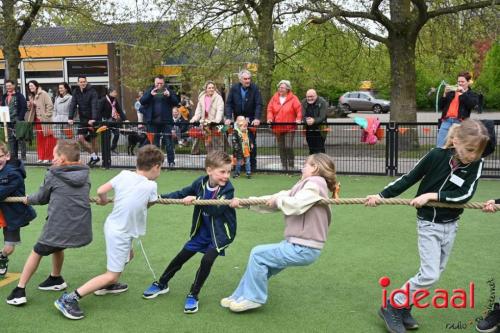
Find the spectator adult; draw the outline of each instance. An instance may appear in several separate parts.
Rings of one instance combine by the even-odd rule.
[[[28,81],[29,99],[29,107],[34,115],[34,119],[36,132],[38,163],[50,163],[53,158],[53,150],[57,142],[57,141],[53,135],[52,124],[46,124],[52,122],[53,107],[53,103],[47,92],[43,90],[39,83],[34,80]]]
[[[192,117],[194,104],[189,95],[185,93],[181,92],[180,96],[180,105],[182,106],[179,110],[184,119],[188,120]]]
[[[295,124],[280,125],[279,123],[301,123],[302,119],[302,113],[301,104],[298,98],[291,91],[291,85],[289,80],[281,80],[277,86],[278,90],[269,101],[267,109],[267,121],[269,124],[278,123],[271,128],[276,136],[282,166],[284,170],[294,169],[295,165],[294,160],[295,159],[293,147],[294,140],[297,127]]]
[[[71,126],[74,122],[75,114],[78,114],[80,124],[77,131],[78,136],[78,140],[83,149],[91,154],[88,164],[91,167],[95,166],[101,159],[97,156],[97,146],[96,133],[93,126],[99,117],[98,108],[98,95],[96,91],[87,81],[87,77],[82,75],[78,77],[78,87],[73,91],[68,122]]]
[[[178,143],[180,146],[184,146],[184,140],[187,135],[188,127],[188,121],[185,119],[183,117],[179,111],[178,108],[173,108],[172,112],[173,114],[173,125],[172,134],[174,141],[174,143]]]
[[[153,144],[160,148],[160,138],[163,137],[163,144],[166,148],[168,167],[175,167],[175,155],[171,137],[172,125],[172,108],[178,105],[178,100],[175,93],[172,90],[165,86],[165,78],[161,75],[159,75],[154,78],[154,85],[145,91],[144,95],[141,97],[140,102],[143,107],[143,116],[144,120],[147,124],[148,132],[153,133]]]
[[[249,122],[251,126],[258,127],[260,124],[263,102],[259,88],[255,84],[251,82],[251,73],[247,70],[241,70],[238,75],[239,79],[239,83],[234,84],[229,91],[225,107],[226,126],[239,116],[244,116]],[[249,129],[249,138],[253,147],[250,158],[252,172],[256,171],[257,163],[257,146],[256,141],[257,133],[255,130]]]
[[[222,122],[224,114],[224,104],[222,98],[216,89],[216,84],[212,81],[207,81],[204,86],[204,91],[200,93],[196,110],[194,115],[190,121],[192,123],[199,122],[205,134],[205,146],[207,154],[216,148],[221,146],[222,143],[220,139],[221,134],[215,125],[219,125]]]
[[[478,105],[478,98],[477,94],[473,92],[469,85],[470,85],[471,76],[469,72],[460,72],[457,76],[457,85],[456,90],[452,90],[449,86],[446,86],[443,95],[440,99],[439,106],[442,111],[440,122],[441,122],[437,137],[437,147],[443,147],[446,142],[446,138],[450,127],[455,123],[459,123],[464,120],[470,117],[470,113],[475,106]]]
[[[67,123],[69,119],[69,115],[71,104],[72,98],[70,86],[66,82],[58,83],[58,92],[54,104],[54,112],[52,118],[53,122],[63,123]],[[55,130],[54,136],[58,139],[72,139],[72,135],[68,134],[70,133],[66,125],[58,124],[54,126]]]
[[[138,91],[137,96],[136,96],[134,104],[134,108],[136,112],[140,112],[141,105],[140,100],[140,99],[143,95],[143,91]]]
[[[21,149],[21,159],[25,161],[26,159],[26,144],[25,140],[16,136],[17,132],[15,130],[17,122],[21,122],[25,120],[25,115],[27,111],[27,102],[24,96],[20,92],[16,91],[16,85],[14,81],[10,80],[5,81],[6,92],[1,98],[0,105],[9,107],[10,121],[8,125],[8,138],[10,149],[10,155],[12,159],[18,159],[18,150]]]
[[[118,93],[117,89],[110,87],[105,97],[101,99],[99,106],[100,115],[102,119],[108,123],[108,127],[111,131],[113,135],[111,146],[111,152],[117,155],[118,153],[116,150],[120,134],[119,130],[123,121],[127,121],[127,118],[120,105],[117,99]]]
[[[302,109],[303,121],[306,125],[305,127],[306,131],[305,133],[306,139],[309,149],[309,154],[321,153],[325,153],[325,146],[326,132],[322,131],[324,129],[321,125],[326,123],[327,115],[327,110],[328,104],[325,99],[317,95],[317,92],[313,89],[309,89],[306,93],[306,97],[302,102]]]

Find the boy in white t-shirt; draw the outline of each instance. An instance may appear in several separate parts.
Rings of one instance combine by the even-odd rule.
[[[107,193],[113,190],[115,194],[113,210],[106,220],[104,227],[104,231],[106,243],[107,269],[105,273],[95,277],[69,294],[64,293],[54,304],[59,311],[66,317],[70,319],[80,319],[84,317],[83,311],[79,307],[78,301],[83,297],[93,292],[104,289],[117,283],[126,263],[133,254],[132,249],[132,240],[145,234],[147,215],[147,209],[150,203],[157,200],[157,184],[154,180],[159,177],[164,158],[164,154],[156,147],[152,145],[146,145],[137,151],[136,172],[125,170],[112,179],[97,190],[100,206],[108,203]]]

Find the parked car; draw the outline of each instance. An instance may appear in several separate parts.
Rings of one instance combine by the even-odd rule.
[[[339,98],[339,107],[346,111],[350,111],[354,112],[359,111],[372,111],[375,113],[385,113],[389,112],[390,108],[390,101],[385,100],[377,98],[368,91],[353,91],[351,92],[347,92]]]

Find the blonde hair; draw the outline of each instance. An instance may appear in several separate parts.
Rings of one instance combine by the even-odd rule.
[[[210,80],[206,81],[203,87],[203,91],[206,91],[207,88],[210,84],[214,86],[214,90],[218,92],[217,89],[217,87],[214,81]]]
[[[236,123],[238,126],[239,128],[241,124],[245,123],[249,124],[248,123],[245,117],[243,116],[238,116],[236,119]]]
[[[0,151],[4,154],[6,155],[9,154],[9,148],[7,144],[3,142],[0,142]]]
[[[482,122],[477,120],[468,119],[463,121],[459,124],[455,124],[450,128],[447,136],[447,140],[443,148],[449,148],[453,147],[453,140],[456,139],[464,144],[478,143],[478,156],[481,156],[489,140],[488,132]]]
[[[310,155],[305,162],[313,166],[316,166],[316,171],[315,175],[319,176],[324,178],[327,184],[328,189],[331,191],[334,196],[337,192],[336,168],[334,162],[329,156],[324,153],[318,153]]]
[[[205,167],[208,168],[208,167],[213,168],[218,168],[222,167],[226,165],[231,165],[232,161],[231,157],[225,152],[220,150],[214,150],[207,154],[207,155],[205,159]]]

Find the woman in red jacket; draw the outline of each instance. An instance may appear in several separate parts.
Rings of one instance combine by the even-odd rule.
[[[291,85],[289,80],[281,80],[277,86],[278,90],[271,99],[267,108],[267,120],[268,124],[275,123],[301,123],[302,115],[301,104],[298,98],[291,91]],[[273,125],[273,131],[276,136],[282,165],[285,170],[294,169],[294,155],[293,144],[297,125],[291,124],[286,125]]]

